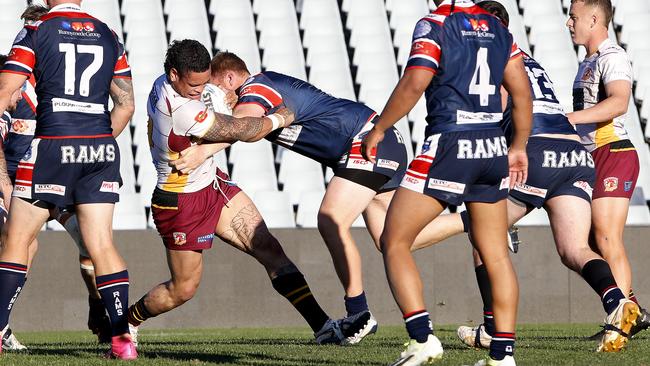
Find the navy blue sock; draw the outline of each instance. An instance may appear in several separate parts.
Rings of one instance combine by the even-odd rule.
[[[490,345],[490,349],[489,354],[492,359],[497,360],[503,360],[507,356],[513,356],[514,352],[515,337],[515,333],[501,332],[495,332]]]
[[[344,297],[346,312],[347,310],[347,316],[349,316],[363,312],[369,310],[366,297],[365,292],[363,292],[359,295],[354,297]]]
[[[112,330],[112,335],[115,336],[129,332],[127,316],[129,281],[128,271],[126,270],[120,272],[96,277],[97,288],[99,292],[110,319]]]
[[[483,323],[484,323],[486,332],[490,335],[493,335],[495,332],[495,326],[493,314],[492,309],[492,303],[491,286],[489,280],[487,271],[485,266],[486,265],[482,264],[475,268],[475,273],[481,296],[483,303]]]
[[[581,273],[586,282],[598,293],[601,298],[604,310],[609,314],[616,309],[620,300],[626,298],[622,292],[617,286],[609,265],[604,259],[595,259],[586,263],[582,268]]]
[[[0,262],[0,330],[4,329],[8,323],[11,310],[19,294],[23,287],[26,277],[27,271],[27,267],[26,265],[7,262]]]
[[[470,225],[470,221],[468,211],[465,210],[465,211],[460,212],[460,216],[463,224],[463,231],[466,233],[470,232],[469,231]]]
[[[433,333],[432,324],[429,317],[429,313],[425,310],[419,310],[421,311],[416,311],[406,314],[403,316],[410,339],[414,339],[420,343],[425,343],[427,340],[429,335]]]

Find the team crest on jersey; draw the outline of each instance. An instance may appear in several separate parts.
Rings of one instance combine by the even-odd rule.
[[[29,148],[27,151],[26,150],[24,157],[21,159],[27,161],[31,159],[32,155],[32,149],[31,144]]]
[[[414,38],[419,38],[424,36],[428,34],[432,29],[432,27],[429,21],[425,20],[420,20],[416,25],[414,32]]]
[[[589,67],[588,66],[585,70],[581,79],[584,81],[587,81],[592,79],[593,77],[593,70]]]
[[[615,191],[618,187],[618,178],[616,177],[609,177],[604,179],[603,184],[604,182],[604,186],[605,192],[610,192]]]
[[[205,110],[202,111],[198,113],[195,117],[195,121],[199,123],[201,123],[205,121],[208,115],[208,107],[206,107]]]
[[[187,240],[186,239],[186,233],[182,232],[173,232],[174,245],[178,245],[178,246],[186,244]]]

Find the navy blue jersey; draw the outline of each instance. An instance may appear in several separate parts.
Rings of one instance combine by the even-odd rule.
[[[285,75],[273,72],[265,72],[250,77],[237,91],[239,98],[238,105],[253,103],[259,105],[269,114],[273,113],[279,106],[284,105],[292,110],[295,114],[295,122],[290,126],[281,130],[275,131],[267,136],[269,140],[301,154],[326,164],[334,165],[349,149],[354,137],[375,114],[373,110],[363,104],[348,100],[334,97],[324,92],[307,82]]]
[[[426,136],[444,132],[496,128],[502,119],[502,110],[500,90],[506,65],[512,59],[520,56],[520,52],[509,31],[498,19],[477,6],[471,0],[456,0],[453,6],[450,1],[446,0],[432,13],[420,20],[417,24],[414,31],[411,51],[406,70],[418,68],[430,71],[435,74],[425,93],[427,104],[427,121]]]
[[[37,22],[26,25],[16,38],[8,59],[1,71],[27,75],[34,74],[36,81],[36,91],[38,103],[36,136],[41,137],[68,137],[99,136],[112,134],[108,103],[110,84],[113,78],[118,77],[130,78],[130,70],[123,47],[114,32],[104,23],[81,11],[79,7],[73,4],[64,4],[55,7]]]
[[[525,69],[529,77],[533,99],[533,120],[531,136],[542,134],[554,134],[577,135],[576,131],[567,118],[564,111],[555,94],[553,84],[543,68],[530,56],[522,52]],[[509,99],[502,123],[502,127],[509,143],[512,134],[511,105],[511,100]]]
[[[25,83],[22,89],[22,98],[18,103],[15,111],[11,112],[11,117],[7,124],[7,133],[6,137],[3,141],[3,148],[8,171],[10,176],[14,176],[19,162],[30,148],[34,136],[36,125],[36,106],[37,104],[34,87],[34,78],[30,77]]]

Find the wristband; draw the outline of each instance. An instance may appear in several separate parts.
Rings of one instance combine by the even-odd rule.
[[[284,122],[283,120],[281,123],[280,119],[284,120],[282,117],[275,114],[272,114],[267,116],[272,122],[272,131],[282,127],[284,127],[282,122]]]

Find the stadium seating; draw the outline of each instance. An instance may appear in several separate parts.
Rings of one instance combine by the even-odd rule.
[[[152,227],[151,217],[145,216],[156,181],[156,171],[152,164],[148,146],[146,101],[153,81],[163,73],[163,61],[168,41],[192,37],[203,43],[213,55],[218,50],[230,50],[243,58],[253,74],[263,70],[273,70],[307,80],[333,95],[364,102],[379,113],[398,80],[409,54],[414,23],[435,6],[428,0],[150,0],[87,0],[82,3],[85,10],[108,23],[125,42],[133,74],[136,111],[129,128],[117,139],[121,152],[121,171],[124,183],[122,202],[117,206],[115,227],[119,229]],[[218,164],[232,175],[254,200],[270,227],[316,227],[316,215],[326,186],[333,174],[331,170],[296,154],[262,141],[251,144],[238,143],[214,157]],[[641,172],[636,195],[641,198],[630,209],[628,224],[650,224],[650,149],[646,143],[650,138],[650,45],[646,38],[650,29],[650,2],[646,0],[615,0],[614,26],[609,33],[626,47],[632,61],[635,79],[634,100],[629,109],[628,130],[638,151],[641,163]],[[572,110],[572,83],[585,49],[574,49],[565,25],[571,0],[501,0],[511,15],[510,28],[519,46],[534,56],[546,69],[566,110]],[[0,0],[0,27],[0,52],[7,53],[22,23],[18,18],[27,2],[23,0]],[[409,158],[418,150],[424,135],[426,107],[423,97],[397,127],[408,142]],[[548,219],[542,210],[536,210],[521,224],[548,225]],[[48,224],[48,229],[62,229],[56,224]],[[363,224],[361,218],[354,225]]]

